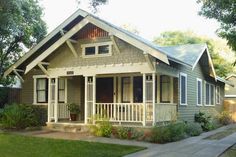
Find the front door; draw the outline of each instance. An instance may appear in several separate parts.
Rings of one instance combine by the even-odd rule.
[[[97,78],[96,81],[96,102],[99,103],[113,103],[113,91],[114,93],[113,87],[114,89],[113,84],[113,79],[112,77],[108,77],[106,78]]]

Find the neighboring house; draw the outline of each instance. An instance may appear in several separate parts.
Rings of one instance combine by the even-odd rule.
[[[176,117],[185,121],[194,121],[194,113],[198,113],[201,110],[213,113],[221,111],[223,102],[225,81],[216,76],[214,68],[206,44],[183,45],[168,47],[160,47],[138,36],[113,25],[82,10],[78,10],[21,58],[5,72],[5,76],[12,74],[18,75],[22,82],[21,102],[24,103],[38,105],[48,105],[48,122],[51,123],[69,122],[69,113],[66,106],[67,103],[75,103],[79,105],[81,109],[81,113],[78,122],[87,124],[93,115],[98,115],[98,117],[107,117],[111,122],[134,124],[153,125],[157,122],[162,122],[176,120]]]
[[[224,104],[225,110],[229,111],[233,113],[233,118],[235,122],[236,120],[236,75],[232,74],[233,75],[229,75],[226,79],[227,81],[231,82],[232,85],[228,85],[228,83],[225,87],[225,97]]]

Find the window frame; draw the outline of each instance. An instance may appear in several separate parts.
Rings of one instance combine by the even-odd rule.
[[[168,93],[169,91],[169,95],[171,91],[171,77],[167,75],[160,75],[160,103],[171,103],[171,96],[170,94],[169,96],[169,101],[164,101],[162,100],[163,92],[162,91],[163,87],[162,83],[168,83],[168,91],[169,89]],[[169,82],[163,82],[163,77],[168,77],[169,78]]]
[[[187,74],[180,72],[179,77],[180,75],[179,83],[180,81],[180,92],[179,90],[180,94],[180,105],[183,106],[187,106],[188,105],[187,100],[188,100],[187,97],[188,93],[187,95],[187,86],[188,88],[187,81],[188,83],[187,78]],[[182,103],[182,95],[181,97],[182,93],[182,83],[181,85],[182,79],[181,78],[182,76],[185,77],[185,87],[186,85],[185,92],[185,100],[186,98],[185,103]]]
[[[83,44],[81,45],[82,51],[82,57],[85,58],[100,57],[111,56],[112,54],[112,42],[110,41],[106,42],[92,43],[87,44]],[[86,48],[88,48],[89,47],[95,47],[95,54],[90,55],[86,55],[85,52]],[[107,53],[99,53],[99,47],[101,46],[109,46],[109,52]]]
[[[36,105],[48,105],[48,101],[47,99],[48,99],[48,82],[47,80],[46,87],[47,85],[46,89],[46,93],[47,91],[46,96],[47,97],[46,99],[47,101],[43,102],[38,102],[37,99],[38,101],[37,96],[37,79],[48,79],[46,75],[34,75],[33,78],[33,104]]]
[[[58,78],[58,103],[67,103],[67,79],[65,78]],[[60,97],[59,99],[60,95],[60,91],[64,91],[64,101],[60,101]],[[60,84],[60,80],[63,80],[64,82],[64,89],[60,89],[59,82]]]
[[[215,88],[216,92],[216,97],[215,95],[216,99],[216,101],[215,99],[216,103],[216,104],[220,104],[220,90],[220,86],[216,86]],[[219,98],[219,99],[217,98],[218,96]],[[217,91],[217,89],[218,89],[218,90]]]
[[[203,104],[203,86],[202,79],[198,78],[197,79],[197,100],[196,98],[197,102],[196,100],[197,104],[196,102],[197,106],[202,106]],[[201,91],[200,96],[201,100],[199,104],[198,99],[199,94],[198,96],[199,91],[198,86],[198,82],[200,82]]]
[[[205,86],[204,91],[205,89],[205,104],[203,105],[208,106],[215,106],[216,102],[215,99],[216,98],[215,91],[215,85],[211,83],[207,82],[205,82]],[[207,99],[206,92],[207,94],[206,90],[206,87],[207,83],[209,86],[209,104],[206,103],[206,97]],[[213,98],[211,98],[212,94],[213,92]],[[213,90],[211,90],[211,87],[213,87]],[[213,99],[213,103],[212,101]]]

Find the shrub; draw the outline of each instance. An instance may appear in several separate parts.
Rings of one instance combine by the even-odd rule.
[[[40,121],[36,107],[32,105],[18,104],[14,104],[12,105],[8,105],[3,109],[1,121],[2,125],[3,128],[10,129],[25,129],[26,127],[30,127],[39,126],[40,123],[38,122]]]
[[[187,135],[192,136],[196,136],[200,135],[203,131],[201,125],[198,123],[187,123],[186,126],[185,131]]]
[[[199,123],[201,126],[204,132],[205,131],[209,131],[214,129],[215,127],[214,123],[212,121],[212,117],[205,114],[206,113],[200,112],[198,113],[196,113],[194,118],[195,120],[195,122]]]
[[[157,143],[163,143],[177,141],[182,139],[186,137],[185,128],[185,124],[181,122],[177,122],[179,123],[171,123],[165,126],[155,127],[152,130],[152,134],[151,141]]]
[[[224,112],[221,112],[218,118],[218,119],[220,123],[220,124],[224,125],[228,125],[228,124],[232,123],[232,117],[230,113],[231,112],[226,111],[222,111]]]
[[[95,135],[98,136],[106,137],[110,137],[112,132],[112,127],[111,123],[107,120],[103,120],[99,122],[98,121],[96,125],[94,125],[90,126],[90,132]]]

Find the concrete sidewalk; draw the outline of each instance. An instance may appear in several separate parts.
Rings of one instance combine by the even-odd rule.
[[[183,157],[216,157],[223,153],[227,149],[236,143],[236,132],[220,140],[208,140],[204,139],[204,138],[232,127],[236,127],[236,124],[234,124],[216,129],[216,130],[201,134],[200,136],[188,138],[184,140],[179,141],[166,144],[154,144],[145,142],[141,142],[128,140],[123,140],[108,138],[99,137],[95,137],[85,133],[70,133],[50,131],[44,130],[40,131],[24,132],[16,132],[22,135],[39,137],[52,138],[60,139],[77,140],[93,142],[107,143],[111,144],[130,145],[145,147],[148,149],[132,154],[125,156],[128,157]]]
[[[187,138],[187,139],[176,142],[166,144],[158,145],[151,147],[143,151],[128,155],[125,157],[177,157],[217,157],[223,153],[223,152],[236,143],[236,133],[234,133],[222,139],[218,140],[208,140],[204,139],[204,138],[214,134],[225,130],[231,127],[236,127],[236,125],[229,125],[231,126],[222,127],[216,130],[210,132],[204,133],[202,135],[195,137]]]

